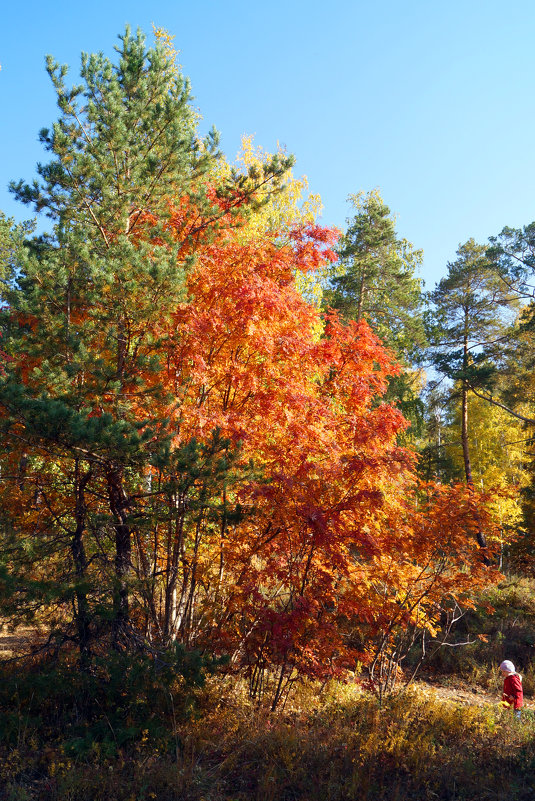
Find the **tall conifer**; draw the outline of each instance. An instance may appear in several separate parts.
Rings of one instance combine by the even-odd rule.
[[[422,360],[426,340],[423,318],[423,303],[422,282],[417,273],[422,261],[422,251],[415,249],[411,243],[397,235],[394,217],[376,189],[366,194],[359,193],[348,198],[356,212],[347,222],[347,228],[341,239],[337,250],[338,256],[337,274],[325,294],[325,305],[334,307],[347,319],[365,319],[386,345],[392,349],[405,369],[401,374],[390,379],[388,399],[397,402],[404,414],[411,421],[413,432],[421,427],[423,407],[419,395],[421,382],[417,374],[411,368]]]
[[[67,68],[47,57],[47,68],[56,92],[60,116],[51,128],[41,130],[40,138],[51,160],[37,167],[38,178],[29,184],[19,180],[11,186],[18,199],[50,217],[53,232],[33,239],[4,282],[3,336],[6,349],[13,358],[0,387],[4,452],[7,461],[19,452],[21,465],[31,460],[35,477],[31,490],[19,464],[21,500],[35,515],[40,547],[58,552],[56,566],[64,583],[61,592],[72,599],[77,640],[84,656],[90,648],[90,594],[97,608],[105,609],[105,574],[109,574],[113,600],[111,611],[114,645],[129,644],[129,587],[132,571],[132,541],[136,525],[136,505],[150,460],[166,447],[169,437],[164,418],[148,420],[153,414],[152,400],[159,394],[158,370],[163,364],[172,311],[185,299],[185,279],[198,243],[212,235],[219,225],[233,225],[257,203],[257,188],[276,190],[293,159],[277,155],[260,170],[240,175],[233,173],[224,185],[214,186],[207,176],[217,155],[217,132],[213,131],[202,141],[196,130],[198,116],[192,107],[189,83],[177,70],[163,43],[147,49],[144,34],[127,31],[120,37],[113,62],[101,53],[82,55],[81,85],[67,86]],[[40,510],[50,507],[59,482],[72,488],[69,506],[50,515],[43,531]],[[87,492],[100,499],[106,519],[88,519]],[[182,220],[171,209],[172,201],[191,210]],[[97,564],[101,564],[98,583],[88,581]],[[88,546],[87,529],[95,535]],[[22,552],[14,541],[12,554]],[[63,568],[68,559],[73,569]]]
[[[488,356],[503,337],[508,313],[514,305],[514,298],[503,283],[485,252],[485,248],[471,239],[458,248],[456,261],[448,263],[448,275],[440,281],[430,297],[435,306],[430,327],[430,337],[433,362],[440,373],[452,381],[460,396],[460,442],[462,447],[465,481],[472,488],[473,482],[470,449],[468,396],[470,392],[489,385],[496,367]],[[485,546],[484,538],[480,531],[479,536],[480,545]]]

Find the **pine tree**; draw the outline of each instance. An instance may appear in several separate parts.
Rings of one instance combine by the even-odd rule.
[[[189,84],[178,71],[162,43],[147,49],[143,34],[125,30],[114,62],[102,54],[82,55],[81,84],[71,88],[66,85],[67,68],[48,57],[47,68],[55,88],[60,115],[51,129],[42,129],[40,137],[52,160],[37,167],[39,178],[30,185],[20,181],[11,185],[17,198],[52,219],[52,233],[33,239],[5,279],[4,344],[12,359],[0,388],[5,461],[33,462],[32,487],[17,466],[19,499],[35,517],[45,551],[55,543],[73,566],[63,595],[72,596],[77,640],[83,654],[89,650],[89,593],[102,609],[107,573],[113,590],[112,620],[115,645],[129,644],[129,588],[132,578],[132,547],[138,503],[148,465],[169,442],[164,413],[169,400],[160,392],[158,375],[166,357],[165,343],[172,328],[171,314],[185,297],[185,276],[195,258],[195,249],[220,227],[236,225],[272,191],[276,191],[293,159],[277,156],[259,170],[233,175],[216,187],[208,177],[218,153],[216,131],[199,140]],[[72,488],[69,503],[60,511],[50,512],[60,484]],[[89,578],[99,560],[104,565],[91,585]],[[159,398],[160,418],[154,419],[154,398]],[[87,514],[89,492],[95,501],[92,515]],[[180,218],[172,204],[187,210]],[[87,542],[88,528],[98,537]]]
[[[376,189],[366,194],[359,193],[348,198],[356,212],[353,218],[347,220],[347,229],[341,239],[337,251],[339,260],[330,287],[325,293],[324,304],[338,310],[347,319],[359,320],[364,318],[385,344],[394,351],[399,361],[405,368],[401,374],[391,378],[387,398],[398,403],[405,416],[411,421],[413,432],[418,431],[423,420],[423,406],[420,398],[421,382],[417,373],[409,368],[421,361],[426,343],[423,315],[422,281],[417,276],[423,253],[406,240],[398,237],[393,216]]]
[[[366,194],[360,193],[349,198],[356,212],[353,218],[347,220],[348,227],[341,239],[338,249],[339,263],[337,276],[332,279],[332,286],[327,296],[328,304],[339,310],[346,318],[358,320],[365,318],[386,345],[394,349],[397,355],[411,359],[425,343],[425,334],[423,325],[421,281],[416,274],[422,260],[422,252],[415,249],[410,242],[397,236],[394,217],[376,189]]]
[[[489,386],[495,371],[495,365],[491,357],[503,338],[508,319],[514,306],[514,300],[484,252],[485,248],[472,239],[459,247],[456,260],[448,264],[448,275],[441,280],[430,296],[436,308],[431,317],[430,332],[431,350],[434,363],[439,372],[453,383],[453,391],[460,394],[460,441],[462,449],[465,480],[469,487],[473,487],[473,481],[470,450],[468,397],[470,392]],[[484,540],[480,534],[480,545],[485,546]]]
[[[485,398],[524,423],[524,460],[531,480],[523,492],[524,527],[529,539],[522,542],[521,548],[532,549],[532,541],[535,530],[535,465],[533,432],[535,424],[534,403],[535,397],[534,372],[535,364],[534,351],[535,319],[535,221],[518,229],[504,227],[498,236],[490,237],[490,245],[486,255],[491,259],[511,293],[516,295],[523,305],[519,317],[509,331],[500,368],[500,394]]]

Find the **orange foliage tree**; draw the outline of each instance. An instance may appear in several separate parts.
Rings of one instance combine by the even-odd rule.
[[[359,659],[370,663],[372,680],[389,687],[393,665],[399,663],[399,635],[434,633],[448,605],[469,601],[470,592],[490,577],[472,533],[482,515],[461,488],[432,491],[425,501],[414,480],[414,455],[397,445],[397,434],[408,425],[397,409],[379,401],[397,367],[365,322],[344,325],[333,312],[322,321],[318,313],[297,291],[295,275],[317,267],[332,256],[330,248],[334,235],[327,230],[306,226],[294,230],[290,242],[282,247],[278,236],[245,244],[231,233],[202,250],[188,278],[188,302],[177,307],[168,341],[165,380],[171,402],[165,413],[174,433],[167,461],[160,462],[151,473],[151,486],[161,488],[150,497],[157,506],[166,495],[166,523],[157,522],[138,543],[141,582],[152,587],[150,628],[165,638],[229,654],[233,665],[245,669],[253,696],[261,694],[269,683],[275,706],[290,681],[303,675],[325,678],[341,674]],[[192,476],[184,456],[193,440],[203,466]],[[213,494],[214,460],[219,459],[221,488]],[[350,632],[355,627],[371,636],[365,648]],[[166,592],[161,593],[155,575],[162,575]],[[154,507],[146,519],[157,521]]]

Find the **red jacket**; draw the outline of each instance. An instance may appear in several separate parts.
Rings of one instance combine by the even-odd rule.
[[[514,706],[514,710],[519,709],[523,706],[523,695],[522,680],[520,675],[516,673],[507,675],[504,680],[502,700]]]

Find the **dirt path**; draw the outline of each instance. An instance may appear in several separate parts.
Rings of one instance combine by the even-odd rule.
[[[416,685],[421,693],[430,697],[439,698],[446,701],[458,703],[467,706],[495,706],[501,699],[501,682],[497,683],[495,692],[479,687],[455,687],[445,686],[435,682],[417,681]],[[535,709],[535,704],[532,699],[528,699],[524,698],[524,706],[529,709]]]
[[[9,658],[30,652],[33,645],[36,645],[42,638],[35,629],[26,627],[20,627],[14,633],[10,633],[7,629],[0,626],[0,660]]]

